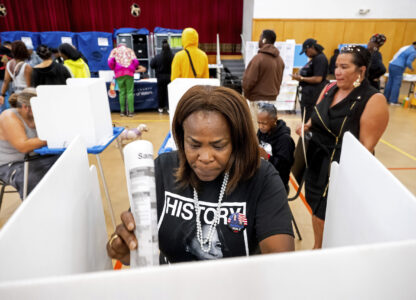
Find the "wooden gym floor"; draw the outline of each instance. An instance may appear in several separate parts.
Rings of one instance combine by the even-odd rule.
[[[376,157],[416,196],[416,108],[406,109],[400,106],[390,106],[390,119],[388,127],[376,149]],[[100,155],[117,223],[121,222],[119,215],[129,207],[123,162],[119,150],[114,142]],[[112,113],[114,125],[133,128],[142,123],[146,124],[150,131],[143,133],[143,138],[152,142],[154,146],[155,158],[169,129],[169,115],[156,112],[139,112],[132,118],[120,117],[118,113]],[[296,238],[296,250],[311,249],[313,245],[313,234],[310,214],[302,200],[299,198],[289,203],[304,239],[300,241]],[[0,229],[21,203],[17,193],[5,194],[0,212]],[[280,118],[285,120],[292,129],[292,135],[296,142],[297,138],[294,129],[300,121],[300,114],[280,114]],[[113,228],[103,190],[101,185],[101,191],[106,218],[107,230],[109,235],[113,232]],[[90,163],[97,165],[95,156],[89,155]],[[290,185],[290,196],[295,193],[294,185]]]

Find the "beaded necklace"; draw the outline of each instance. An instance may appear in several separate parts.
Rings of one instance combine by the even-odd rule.
[[[201,247],[201,250],[206,253],[210,252],[211,247],[211,243],[214,231],[219,222],[220,211],[224,194],[227,186],[229,177],[229,172],[225,173],[218,200],[217,207],[214,217],[214,219],[209,228],[207,236],[203,239],[202,232],[202,227],[200,217],[201,210],[199,205],[199,201],[197,192],[195,188],[193,189],[194,195],[194,204],[196,215],[197,237]],[[204,245],[209,244],[206,246]]]

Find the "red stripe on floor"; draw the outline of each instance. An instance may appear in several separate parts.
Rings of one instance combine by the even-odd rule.
[[[299,196],[307,209],[308,210],[310,214],[312,214],[312,210],[308,204],[303,194],[302,193],[301,191],[299,195]],[[295,181],[295,179],[294,181],[290,175],[289,179],[293,187],[294,187],[296,192],[297,192],[299,187],[298,186]]]
[[[409,168],[388,168],[388,170],[416,170],[416,167],[411,167]]]

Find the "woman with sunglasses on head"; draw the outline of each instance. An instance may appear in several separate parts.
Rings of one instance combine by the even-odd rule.
[[[183,262],[202,259],[243,256],[261,253],[271,253],[294,250],[293,232],[291,222],[291,215],[287,201],[286,191],[278,173],[270,163],[260,159],[258,144],[248,105],[243,97],[235,91],[223,87],[195,86],[187,91],[178,103],[172,125],[172,132],[178,151],[162,154],[155,160],[155,172],[157,201],[159,246],[163,263]],[[118,226],[114,235],[107,244],[107,251],[110,257],[129,264],[130,249],[135,249],[138,242],[134,234],[134,221],[131,212],[124,212],[121,217],[123,223]],[[208,255],[195,255],[202,251]],[[184,243],[185,238],[193,243]],[[218,247],[220,243],[228,249]]]
[[[321,93],[310,120],[305,125],[305,130],[313,133],[307,151],[308,167],[305,178],[305,187],[306,199],[312,209],[313,214],[312,221],[315,238],[314,249],[321,248],[327,200],[330,163],[334,161],[339,162],[344,132],[349,131],[373,154],[375,147],[387,126],[389,116],[385,97],[376,89],[370,85],[367,76],[371,55],[368,50],[360,46],[349,46],[341,49],[336,61],[335,75],[337,82],[326,87]],[[300,135],[300,128],[296,131]]]

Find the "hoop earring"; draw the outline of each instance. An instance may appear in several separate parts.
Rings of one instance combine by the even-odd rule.
[[[359,76],[353,83],[353,87],[355,88],[359,87],[361,83],[360,80],[361,76],[359,74]]]

